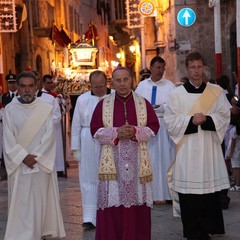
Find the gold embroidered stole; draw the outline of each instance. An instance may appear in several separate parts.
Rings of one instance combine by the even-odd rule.
[[[206,115],[216,101],[219,96],[223,90],[222,88],[210,85],[207,84],[205,89],[203,92],[195,102],[191,108],[188,113],[188,115],[192,116],[193,115],[200,112]],[[176,150],[180,149],[184,141],[184,138],[188,136],[184,135],[180,142],[176,145]]]
[[[216,100],[223,90],[222,88],[210,85],[207,84],[206,88],[196,101],[195,103],[190,110],[188,114],[188,115],[192,116],[193,115],[197,112],[202,112],[203,114],[207,114],[207,113],[216,101]]]
[[[114,160],[113,151],[113,147],[109,145],[102,145],[102,157],[100,161],[99,170],[99,180],[117,180],[116,167]],[[152,181],[152,170],[148,151],[146,142],[139,143],[140,147],[140,167],[139,171],[140,183],[144,183]],[[115,93],[114,93],[107,97],[103,101],[103,123],[104,127],[113,127],[113,115],[114,107]],[[145,99],[133,92],[132,92],[134,100],[136,110],[138,126],[146,126],[147,120],[147,113]]]

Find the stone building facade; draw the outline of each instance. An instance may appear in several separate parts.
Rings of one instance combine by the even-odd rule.
[[[130,64],[136,86],[138,82],[140,70],[145,66],[149,67],[150,61],[154,56],[159,55],[165,59],[167,64],[165,77],[175,82],[185,75],[185,69],[184,60],[188,52],[196,50],[201,52],[206,59],[207,73],[208,78],[216,79],[216,64],[214,30],[214,8],[209,6],[209,2],[215,3],[217,0],[151,0],[155,6],[155,15],[143,18],[142,27],[136,28],[128,28],[128,20],[126,5],[132,2],[137,9],[141,1],[131,0],[15,0],[19,17],[25,4],[27,8],[28,16],[21,29],[14,33],[1,33],[2,46],[3,72],[4,77],[10,70],[16,74],[29,67],[40,72],[42,74],[51,73],[53,61],[56,67],[60,66],[66,67],[70,61],[68,54],[67,47],[55,46],[49,36],[53,23],[59,30],[63,29],[73,44],[79,40],[83,34],[87,31],[89,22],[93,21],[96,25],[99,37],[95,44],[98,49],[97,66],[109,73],[107,67],[111,66],[111,61],[118,61],[123,65],[129,64],[126,57],[131,55]],[[222,53],[222,74],[226,74],[233,79],[232,72],[237,71],[236,21],[236,0],[219,0],[221,7],[221,31]],[[196,20],[194,24],[188,27],[181,26],[177,20],[178,12],[184,8],[192,8],[196,14]],[[131,45],[135,45],[135,50],[132,54],[129,49]],[[120,53],[121,59],[116,58],[116,51]],[[142,17],[138,15],[137,21]]]
[[[23,12],[24,4],[27,11],[27,17],[18,31],[13,33],[1,33],[1,49],[3,64],[2,68],[3,74],[1,83],[6,89],[5,77],[10,71],[17,74],[22,71],[27,69],[36,70],[42,75],[51,73],[53,69],[56,71],[60,68],[69,66],[71,58],[68,51],[71,45],[82,39],[82,37],[89,28],[89,23],[93,22],[96,27],[99,36],[94,43],[98,50],[97,66],[105,69],[108,64],[110,65],[111,61],[117,58],[112,54],[116,52],[114,44],[109,38],[108,30],[109,18],[107,10],[109,7],[108,1],[102,1],[105,3],[99,5],[99,0],[15,0],[17,16],[19,16],[18,23],[18,28]],[[71,40],[71,44],[61,44],[61,38],[59,41],[59,33],[62,29],[67,37]]]
[[[146,46],[146,65],[149,66],[150,61],[153,56],[158,55],[162,56],[167,62],[165,76],[174,82],[177,82],[180,78],[185,76],[185,65],[184,60],[187,54],[191,51],[198,51],[202,53],[206,61],[207,70],[206,74],[209,79],[216,79],[216,64],[214,32],[214,11],[213,7],[209,7],[209,1],[205,0],[173,0],[164,2],[168,2],[163,10],[159,9],[158,14],[160,14],[162,18],[162,33],[163,42],[162,47],[156,47],[156,17],[145,18],[145,38],[147,39]],[[236,0],[221,0],[221,30],[222,52],[222,74],[225,74],[232,78],[232,72],[237,70],[237,62],[236,31]],[[196,14],[196,21],[192,26],[186,27],[181,26],[177,20],[178,12],[184,8],[192,8]],[[155,28],[155,32],[150,32],[147,30]]]

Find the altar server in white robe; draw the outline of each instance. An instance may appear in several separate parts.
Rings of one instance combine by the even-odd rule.
[[[49,103],[53,106],[53,115],[52,113],[54,124],[55,129],[56,147],[56,162],[55,160],[56,171],[62,174],[57,174],[60,176],[65,176],[65,175],[61,173],[65,171],[65,167],[63,145],[63,141],[61,121],[62,116],[61,113],[59,105],[58,100],[48,93],[42,92],[41,96],[39,96],[42,101]]]
[[[175,149],[175,145],[171,139],[167,131],[163,117],[166,106],[166,104],[169,94],[175,89],[175,85],[169,80],[163,77],[165,71],[166,65],[165,60],[157,55],[151,60],[150,65],[151,76],[143,81],[141,81],[135,91],[139,94],[145,98],[152,104],[159,121],[161,127],[156,136],[148,142],[149,151],[151,156],[153,167],[153,199],[156,204],[165,200],[170,201],[171,197],[169,191],[167,180],[167,171],[172,162],[174,158]]]
[[[79,161],[79,173],[80,187],[82,199],[83,219],[83,227],[90,229],[95,227],[96,223],[97,195],[98,173],[98,163],[100,151],[100,144],[97,140],[93,139],[90,130],[90,123],[92,116],[92,114],[98,102],[106,95],[111,93],[111,90],[107,88],[107,79],[105,73],[101,71],[97,70],[92,72],[89,77],[91,86],[91,90],[79,96],[76,103],[73,116],[71,132],[71,148],[73,151],[75,160]]]
[[[62,115],[59,103],[57,98],[56,97],[56,93],[51,91],[53,84],[54,86],[53,77],[50,75],[44,75],[43,78],[43,86],[42,90],[38,92],[38,96],[41,92],[42,93],[39,97],[44,101],[51,103],[53,106],[53,116],[55,129],[56,145],[56,170],[58,174],[58,176],[63,177],[64,177],[66,173],[64,175],[65,169],[65,165],[63,140],[62,129],[62,124],[61,119],[62,121]]]
[[[183,85],[178,87],[174,91],[169,97],[164,117],[166,125],[171,137],[176,145],[176,159],[172,169],[172,190],[177,193],[179,199],[182,223],[183,223],[183,236],[188,239],[205,240],[211,239],[210,235],[217,234],[224,234],[224,225],[221,204],[221,190],[229,188],[229,179],[225,163],[222,152],[221,144],[230,121],[230,105],[222,88],[214,84],[203,82],[204,64],[204,60],[201,54],[197,52],[192,52],[186,56],[185,63],[188,75],[189,81]],[[172,206],[176,206],[174,201]]]
[[[35,97],[35,93],[37,86],[37,81],[31,72],[23,72],[18,75],[17,79],[19,98],[14,98],[11,103],[6,106],[3,118],[3,136],[4,138],[3,145],[6,168],[8,175],[8,193],[9,199],[8,220],[4,240],[39,240],[44,236],[49,235],[53,237],[65,237],[65,233],[59,200],[59,196],[55,166],[55,160],[56,152],[54,128],[52,116],[52,106]]]

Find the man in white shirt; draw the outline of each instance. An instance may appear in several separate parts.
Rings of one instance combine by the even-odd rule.
[[[167,179],[167,171],[172,162],[174,158],[175,146],[168,133],[165,124],[163,117],[167,102],[169,94],[175,89],[175,85],[168,79],[164,78],[164,74],[166,66],[165,60],[157,55],[151,60],[150,65],[151,76],[145,80],[141,81],[135,91],[142,96],[148,100],[152,105],[157,115],[160,125],[160,129],[155,137],[150,140],[148,144],[149,150],[151,156],[153,167],[153,199],[156,204],[160,203],[164,201],[171,202],[171,198],[168,186]]]

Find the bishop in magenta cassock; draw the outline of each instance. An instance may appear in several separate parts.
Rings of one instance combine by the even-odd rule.
[[[151,213],[150,208],[153,202],[152,191],[152,168],[147,147],[147,143],[151,138],[155,136],[159,129],[159,123],[156,115],[150,103],[142,97],[132,91],[131,88],[132,79],[127,69],[119,66],[113,73],[113,85],[116,91],[99,102],[94,111],[91,122],[91,133],[101,144],[101,151],[99,165],[99,174],[98,195],[97,212],[96,235],[96,240],[125,240],[129,239],[134,240],[151,240]]]

